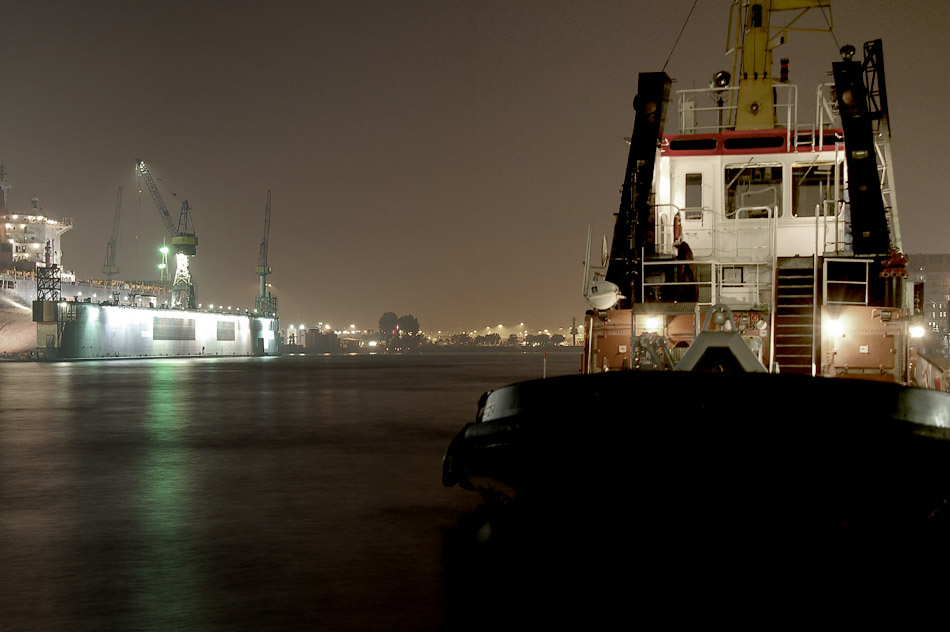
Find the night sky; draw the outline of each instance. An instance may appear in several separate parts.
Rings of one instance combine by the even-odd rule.
[[[582,271],[587,225],[592,224],[596,240],[612,231],[632,123],[637,72],[666,69],[678,88],[704,88],[715,71],[732,66],[724,54],[729,1],[700,0],[676,48],[672,48],[694,0],[618,1],[202,2],[58,2],[5,2],[0,31],[0,156],[12,185],[10,209],[26,211],[34,194],[52,218],[73,218],[76,226],[64,239],[65,265],[84,278],[100,278],[119,185],[124,187],[118,264],[123,278],[156,278],[157,250],[166,232],[158,212],[133,167],[136,157],[146,160],[176,221],[182,198],[190,201],[199,242],[193,269],[199,302],[252,308],[267,189],[272,189],[271,278],[283,324],[325,322],[374,330],[381,313],[414,314],[425,331],[458,331],[524,324],[527,330],[569,328],[572,317],[583,318]],[[838,45],[883,38],[904,251],[948,253],[950,192],[945,185],[950,100],[945,42],[950,6],[946,1],[842,0],[833,7],[836,40],[827,34],[795,33],[775,55],[791,57],[791,80],[799,85],[800,121],[811,121],[815,84],[838,58]]]

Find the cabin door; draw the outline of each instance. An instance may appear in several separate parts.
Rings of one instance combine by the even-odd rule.
[[[786,211],[779,216],[777,248],[777,257],[809,256],[836,251],[839,240],[837,232],[843,232],[844,222],[835,216],[836,207],[834,203],[836,187],[835,182],[837,172],[833,162],[820,162],[815,160],[791,165],[790,197],[786,202]]]
[[[681,240],[687,243],[695,256],[711,256],[713,252],[713,239],[714,217],[713,203],[716,193],[715,180],[716,166],[706,161],[691,161],[685,160],[676,162],[675,171],[671,174],[672,188],[672,203],[670,207],[670,220],[671,226],[675,221],[675,216],[678,212],[682,230]]]

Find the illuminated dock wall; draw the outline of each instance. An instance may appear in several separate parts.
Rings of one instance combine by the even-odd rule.
[[[171,357],[207,355],[228,356],[278,355],[277,319],[239,315],[102,305],[91,303],[80,303],[76,305],[75,317],[63,323],[58,356],[63,359],[115,357]]]

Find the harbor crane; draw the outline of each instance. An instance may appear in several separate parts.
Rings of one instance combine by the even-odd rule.
[[[260,291],[255,301],[255,310],[258,315],[265,316],[275,316],[277,309],[277,301],[276,297],[272,296],[267,288],[266,278],[272,271],[267,262],[268,254],[269,233],[271,217],[271,190],[268,190],[266,203],[265,214],[264,236],[260,246],[260,250],[259,259],[256,271],[260,278]]]
[[[189,264],[190,257],[195,256],[198,243],[190,213],[191,208],[187,200],[183,201],[177,226],[172,219],[150,172],[143,160],[137,160],[137,169],[143,178],[148,189],[170,235],[175,254],[176,269],[173,284],[172,306],[190,310],[196,308],[196,298],[195,287],[190,273]]]
[[[120,270],[116,263],[116,253],[120,220],[123,187],[119,185],[118,189],[115,207],[113,229],[111,237],[106,247],[106,252],[105,259],[102,271],[111,283],[113,277],[119,274]]]

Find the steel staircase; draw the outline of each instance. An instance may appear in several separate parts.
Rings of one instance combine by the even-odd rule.
[[[815,276],[812,257],[779,258],[777,268],[775,310],[775,350],[773,360],[778,364],[780,373],[789,373],[813,375],[815,351]]]

